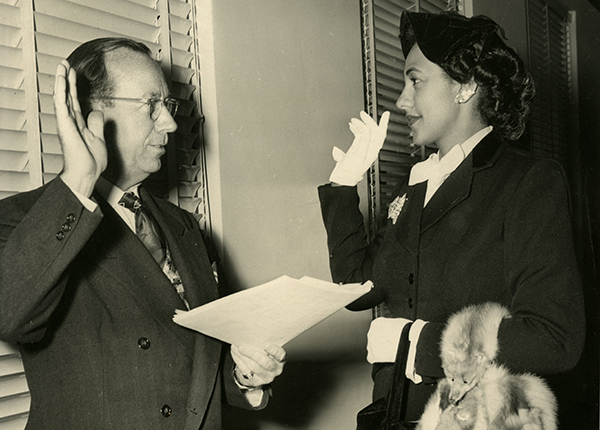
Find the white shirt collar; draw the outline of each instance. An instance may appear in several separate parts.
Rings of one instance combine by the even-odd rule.
[[[134,213],[120,205],[119,202],[124,194],[127,192],[132,192],[139,197],[138,189],[140,184],[135,185],[129,189],[125,191],[122,190],[101,176],[96,184],[96,189],[99,193],[110,205],[115,211],[135,233],[135,217]]]
[[[460,145],[456,145],[440,160],[438,152],[434,153],[428,159],[414,165],[411,170],[409,178],[409,186],[422,182],[427,181],[435,176],[444,179],[457,168],[472,151],[479,142],[492,131],[493,127],[489,126],[477,132]]]

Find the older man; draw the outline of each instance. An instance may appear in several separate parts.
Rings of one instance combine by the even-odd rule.
[[[173,310],[192,308],[218,298],[218,292],[203,234],[192,215],[166,201],[150,196],[140,184],[160,167],[169,135],[178,127],[173,118],[179,103],[171,97],[162,70],[146,46],[127,39],[105,38],[84,43],[57,67],[55,95],[55,107],[65,166],[59,177],[38,189],[0,201],[0,339],[19,343],[32,396],[28,429],[221,429],[221,400],[240,407],[259,408],[266,406],[265,387],[282,371],[286,351],[272,344],[260,351],[244,345],[231,347],[231,355],[220,342],[172,323]]]

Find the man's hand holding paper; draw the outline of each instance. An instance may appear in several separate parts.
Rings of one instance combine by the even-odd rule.
[[[284,349],[274,344],[264,346],[266,347],[261,351],[247,345],[231,346],[231,354],[236,364],[235,375],[237,381],[243,386],[251,389],[270,384],[274,379],[282,373],[286,358],[286,353]]]

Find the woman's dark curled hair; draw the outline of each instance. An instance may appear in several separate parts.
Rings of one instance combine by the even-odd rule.
[[[438,65],[452,78],[459,83],[467,83],[472,79],[478,84],[479,100],[479,111],[484,121],[488,123],[507,140],[516,140],[523,134],[530,109],[530,104],[535,92],[531,75],[526,71],[522,61],[514,49],[505,45],[498,34],[494,33],[491,37],[491,41],[485,45],[476,44],[458,50]]]

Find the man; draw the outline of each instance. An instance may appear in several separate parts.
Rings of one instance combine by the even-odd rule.
[[[59,177],[40,188],[5,199],[0,204],[0,338],[19,343],[31,393],[31,409],[27,429],[221,429],[221,400],[245,408],[263,408],[266,404],[266,387],[283,370],[285,350],[270,344],[262,352],[244,345],[231,347],[231,356],[220,342],[172,323],[174,309],[194,308],[219,297],[203,235],[192,215],[161,199],[153,198],[139,185],[160,167],[169,133],[176,131],[175,113],[177,101],[171,97],[162,71],[146,46],[127,39],[105,38],[84,43],[58,66],[55,87],[55,107],[65,166]],[[151,248],[143,236],[157,238],[158,248]]]

